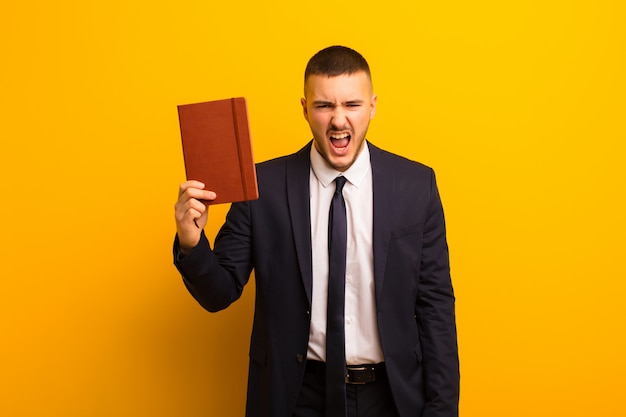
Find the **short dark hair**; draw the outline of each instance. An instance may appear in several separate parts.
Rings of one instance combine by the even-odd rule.
[[[346,74],[350,75],[360,71],[364,71],[371,80],[371,75],[368,63],[362,55],[356,51],[348,47],[335,45],[326,48],[319,51],[311,58],[306,66],[304,80],[305,82],[312,75],[325,75],[329,77],[337,76]]]

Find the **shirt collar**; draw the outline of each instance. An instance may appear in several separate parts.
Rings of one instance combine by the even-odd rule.
[[[317,150],[314,143],[312,144],[310,157],[312,170],[319,182],[325,187],[334,181],[336,177],[343,175],[350,183],[358,188],[368,173],[371,169],[369,148],[366,140],[365,145],[353,164],[343,173],[329,166]]]

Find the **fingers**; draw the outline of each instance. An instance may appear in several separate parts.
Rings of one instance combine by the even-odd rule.
[[[215,192],[203,189],[204,185],[200,182],[196,181],[188,181],[181,184],[179,191],[179,197],[175,205],[176,218],[177,222],[184,222],[186,218],[189,221],[199,218],[206,210],[206,206],[200,201],[202,200],[213,201],[216,197]]]
[[[205,184],[201,182],[193,180],[184,182],[180,185],[179,190],[179,201],[185,194],[185,199],[191,198],[195,198],[201,200],[213,200],[216,198],[216,194],[212,191],[208,190],[204,190]]]
[[[193,221],[199,218],[207,211],[207,207],[201,202],[195,198],[187,198],[181,201],[180,199],[176,204],[175,209],[176,219],[178,223],[185,224]]]
[[[216,198],[216,193],[208,190],[204,190],[205,185],[201,182],[197,181],[188,181],[181,184],[179,190],[179,196],[175,206],[175,216],[178,236],[182,247],[190,248],[196,245],[200,238],[200,233],[206,224],[208,216],[208,208],[201,200],[211,201]]]

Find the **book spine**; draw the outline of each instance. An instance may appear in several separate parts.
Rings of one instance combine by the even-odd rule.
[[[239,168],[240,172],[241,182],[243,189],[244,198],[248,200],[248,190],[247,177],[244,171],[244,156],[242,151],[241,140],[240,123],[245,122],[245,119],[243,122],[238,116],[239,114],[237,106],[237,98],[231,98],[232,114],[233,115],[234,129],[237,148],[237,152],[239,161]]]
[[[253,159],[249,124],[247,116],[247,104],[245,98],[241,97],[232,99],[233,116],[235,124],[235,132],[239,159],[243,190],[244,195],[246,200],[250,200],[258,198],[258,192],[256,184],[256,172]]]

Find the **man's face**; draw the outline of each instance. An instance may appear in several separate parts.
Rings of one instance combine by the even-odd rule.
[[[366,134],[370,120],[374,117],[376,106],[376,97],[372,92],[372,86],[371,81],[365,72],[361,71],[353,74],[329,77],[325,75],[311,75],[305,82],[305,97],[301,101],[305,118],[308,122],[314,138],[314,145],[329,165],[339,171],[345,171],[353,164],[363,147]]]

